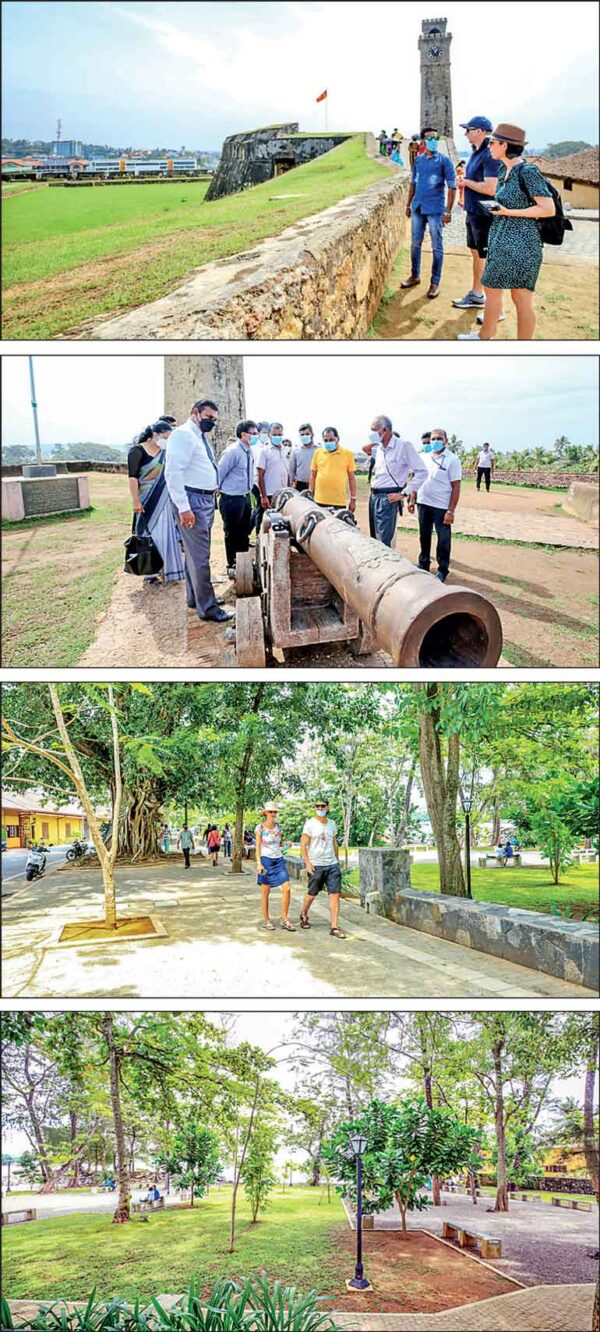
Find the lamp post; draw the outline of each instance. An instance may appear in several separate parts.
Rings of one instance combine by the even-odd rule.
[[[466,870],[467,898],[472,899],[471,882],[471,857],[470,834],[470,816],[473,802],[471,797],[463,795],[461,791],[461,802],[465,818],[465,848]]]
[[[351,1135],[349,1141],[351,1150],[356,1160],[357,1182],[356,1237],[356,1261],[354,1278],[346,1282],[347,1288],[353,1290],[364,1291],[372,1289],[371,1284],[364,1275],[362,1259],[362,1155],[366,1150],[368,1142],[365,1136],[358,1132]]]
[[[36,461],[37,465],[42,465],[42,460],[41,445],[39,432],[34,374],[33,363],[33,356],[28,357],[31,400],[33,416],[36,452]]]

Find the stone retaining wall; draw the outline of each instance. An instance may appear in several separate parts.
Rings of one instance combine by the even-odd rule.
[[[359,852],[359,865],[361,904],[366,910],[373,910],[398,924],[442,938],[585,987],[598,993],[600,938],[598,924],[565,920],[547,914],[449,895],[418,890],[410,888],[410,859],[407,851],[390,848],[361,848]]]
[[[498,466],[495,473],[495,480],[500,483],[538,487],[547,487],[567,490],[576,481],[598,486],[598,477],[591,473],[576,474],[566,471],[554,471],[550,469],[524,470],[503,470]]]
[[[567,497],[563,504],[564,510],[593,525],[598,526],[599,520],[599,499],[598,478],[594,484],[589,484],[583,481],[574,481],[570,484]]]
[[[351,340],[364,337],[376,313],[399,248],[405,239],[408,172],[379,181],[316,215],[299,220],[276,237],[266,239],[251,250],[205,265],[180,287],[160,299],[121,316],[85,323],[73,336],[80,340],[247,339]]]

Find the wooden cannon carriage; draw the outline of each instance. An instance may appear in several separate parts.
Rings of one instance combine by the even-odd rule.
[[[503,644],[500,619],[493,605],[480,593],[456,584],[445,585],[398,553],[360,532],[351,513],[322,508],[304,493],[284,488],[273,498],[273,508],[266,511],[255,551],[239,555],[236,564],[236,648],[239,667],[263,667],[276,650],[345,641],[356,654],[382,649],[390,655],[393,666],[420,667],[485,667],[497,665]]]

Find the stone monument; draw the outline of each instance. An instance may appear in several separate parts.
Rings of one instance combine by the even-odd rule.
[[[419,41],[421,80],[420,127],[431,126],[447,139],[449,147],[453,145],[453,127],[450,54],[451,34],[447,32],[447,18],[422,20]]]
[[[219,423],[210,438],[217,456],[223,451],[228,437],[234,434],[236,425],[246,416],[243,361],[242,356],[201,356],[165,356],[165,390],[164,394],[165,412],[174,415],[180,425],[188,418],[192,404],[203,397],[212,399],[219,405]]]

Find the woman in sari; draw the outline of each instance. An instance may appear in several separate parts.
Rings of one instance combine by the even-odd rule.
[[[133,503],[133,511],[137,516],[136,529],[140,534],[149,532],[163,560],[163,568],[160,575],[146,578],[146,582],[153,584],[183,580],[185,576],[181,546],[164,477],[165,457],[167,442],[173,426],[162,419],[147,427],[136,437],[128,455],[129,487]]]

